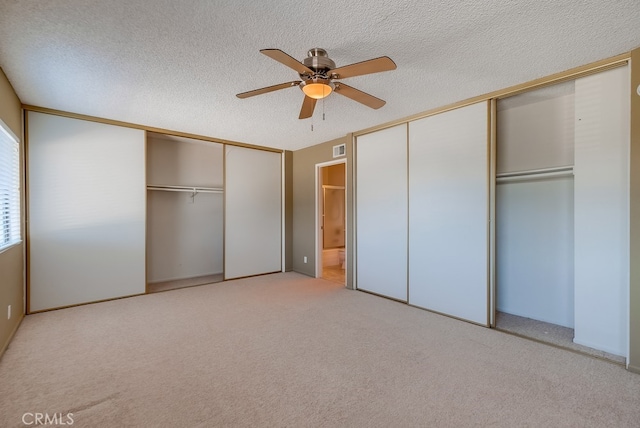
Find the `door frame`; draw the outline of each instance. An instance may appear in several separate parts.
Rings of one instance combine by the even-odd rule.
[[[322,278],[322,253],[323,231],[321,227],[321,220],[323,204],[322,197],[323,193],[322,184],[321,169],[327,167],[339,164],[345,164],[345,253],[345,288],[349,266],[346,255],[348,250],[347,245],[347,238],[348,234],[347,227],[347,191],[346,180],[348,176],[347,167],[347,158],[343,158],[335,160],[315,164],[315,278]]]

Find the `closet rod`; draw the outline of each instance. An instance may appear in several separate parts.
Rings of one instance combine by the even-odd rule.
[[[497,174],[496,179],[496,183],[532,179],[545,178],[569,176],[573,176],[573,166],[565,166],[561,167],[556,167],[523,171],[505,173]]]
[[[177,186],[147,186],[147,190],[152,190],[167,191],[178,192],[201,193],[224,193],[222,188],[195,187]]]

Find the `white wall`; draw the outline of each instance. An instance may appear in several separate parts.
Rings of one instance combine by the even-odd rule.
[[[629,86],[629,67],[622,67],[576,80],[575,136],[575,275],[575,342],[626,357],[628,346],[629,258]]]
[[[28,149],[30,292],[30,311],[36,311],[136,294],[145,293],[145,206],[144,131],[32,112],[28,112]]]

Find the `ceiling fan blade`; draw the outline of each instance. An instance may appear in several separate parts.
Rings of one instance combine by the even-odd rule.
[[[397,68],[396,64],[387,56],[377,58],[337,68],[330,70],[331,77],[335,79],[340,79],[364,75],[374,73],[393,70]]]
[[[302,81],[292,81],[290,82],[284,83],[263,88],[245,92],[237,94],[236,96],[242,99],[274,91],[294,86],[298,86]]]
[[[379,109],[387,103],[383,100],[375,97],[345,84],[341,82],[336,82],[334,92],[347,97],[351,99],[367,106],[374,109]]]
[[[317,100],[313,98],[306,96],[305,96],[300,113],[299,118],[300,119],[305,119],[311,117],[313,114],[314,110]]]
[[[314,74],[313,70],[312,70],[294,58],[287,54],[281,50],[277,49],[263,49],[259,51],[269,57],[295,70],[300,74],[307,74],[312,75]]]

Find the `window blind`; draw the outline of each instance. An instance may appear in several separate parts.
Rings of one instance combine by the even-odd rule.
[[[5,123],[0,120],[0,251],[20,242],[21,242],[20,207],[20,181],[19,144],[17,139]]]

